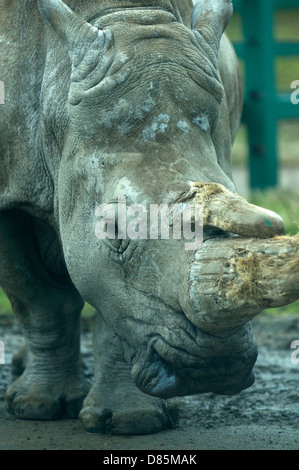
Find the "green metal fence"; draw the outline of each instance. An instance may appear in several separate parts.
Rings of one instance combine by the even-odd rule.
[[[289,118],[299,118],[299,106],[291,103],[291,93],[279,94],[276,89],[276,78],[275,61],[277,56],[284,56],[299,55],[299,42],[276,42],[274,35],[274,15],[276,9],[299,7],[299,0],[234,0],[234,9],[241,14],[244,41],[234,45],[238,56],[244,60],[245,68],[245,97],[243,117],[243,121],[246,125],[248,130],[250,185],[252,189],[263,189],[276,186],[279,180],[278,176],[279,172],[278,143],[278,120]],[[292,79],[299,80],[299,76]]]

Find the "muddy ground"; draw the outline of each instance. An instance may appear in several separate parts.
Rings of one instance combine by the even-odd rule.
[[[7,414],[3,400],[5,388],[11,379],[10,363],[12,355],[16,353],[23,343],[17,323],[9,316],[0,316],[0,338],[5,344],[5,354],[6,364],[0,366],[0,450],[67,450],[72,449],[117,450],[216,450],[220,449],[235,450],[299,450],[299,364],[292,364],[291,354],[295,351],[289,348],[292,342],[299,339],[299,315],[275,317],[263,314],[252,323],[259,346],[259,355],[255,368],[256,382],[251,388],[235,396],[227,397],[208,394],[180,399],[180,418],[177,428],[149,436],[107,436],[87,434],[78,420],[65,420],[53,422],[21,421]],[[93,364],[91,349],[91,320],[83,320],[82,351],[86,374],[91,381]]]

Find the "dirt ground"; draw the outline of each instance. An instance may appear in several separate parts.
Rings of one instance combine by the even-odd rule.
[[[180,399],[180,418],[176,428],[148,436],[108,436],[89,434],[84,431],[79,420],[66,420],[51,422],[25,421],[19,420],[7,414],[3,400],[5,388],[11,379],[10,363],[12,355],[16,353],[23,343],[17,323],[9,316],[0,316],[0,338],[5,344],[5,364],[0,366],[0,450],[127,450],[235,450],[299,450],[299,364],[292,364],[291,354],[295,351],[289,348],[292,342],[299,339],[299,315],[275,317],[263,314],[252,323],[259,346],[259,355],[255,368],[256,382],[251,388],[242,392],[238,395],[227,397],[208,394]],[[90,321],[83,320],[82,351],[86,376],[92,381],[93,361],[91,351],[91,334]]]

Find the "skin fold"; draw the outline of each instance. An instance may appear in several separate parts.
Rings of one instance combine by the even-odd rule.
[[[237,195],[231,172],[231,150],[242,112],[242,86],[236,56],[224,32],[232,14],[231,1],[206,0],[193,7],[191,0],[101,1],[54,0],[25,2],[0,0],[1,79],[5,85],[5,105],[1,106],[0,125],[0,281],[23,327],[27,346],[26,367],[20,377],[8,388],[6,400],[9,412],[23,419],[54,419],[79,416],[87,431],[120,434],[145,434],[159,431],[173,425],[177,413],[167,400],[174,397],[209,392],[228,394],[237,393],[254,382],[252,371],[257,355],[257,348],[251,333],[250,320],[267,306],[281,302],[281,296],[276,297],[274,285],[285,291],[285,273],[277,271],[277,278],[256,275],[265,261],[276,264],[287,250],[287,260],[295,271],[292,291],[284,297],[285,304],[299,297],[297,277],[299,269],[291,264],[298,256],[298,242],[291,240],[274,241],[285,232],[279,215],[249,204]],[[117,212],[119,197],[126,208],[140,203],[149,211],[151,204],[199,204],[204,208],[203,249],[187,250],[183,239],[128,239],[100,240],[96,235],[99,205],[107,204]],[[80,368],[80,313],[85,300],[97,310],[94,334],[95,372],[90,391]],[[249,287],[257,277],[260,296],[251,296]],[[232,290],[231,281],[241,288]],[[244,272],[251,274],[245,283]]]

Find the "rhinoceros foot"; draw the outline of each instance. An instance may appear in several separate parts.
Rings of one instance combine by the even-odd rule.
[[[66,377],[57,375],[49,380],[49,375],[43,379],[40,375],[38,379],[35,373],[29,368],[9,387],[6,393],[6,403],[8,412],[22,419],[47,420],[66,418],[78,418],[79,413],[84,399],[88,392],[89,386],[85,379],[79,376],[64,378]]]
[[[152,434],[169,428],[173,426],[177,419],[177,409],[175,405],[169,405],[166,401],[146,395],[138,390],[132,380],[130,374],[130,366],[123,362],[121,372],[114,367],[108,372],[110,376],[107,381],[107,374],[103,374],[103,380],[94,384],[89,394],[85,400],[83,408],[80,413],[80,419],[87,432],[96,433],[105,433],[117,435]]]

